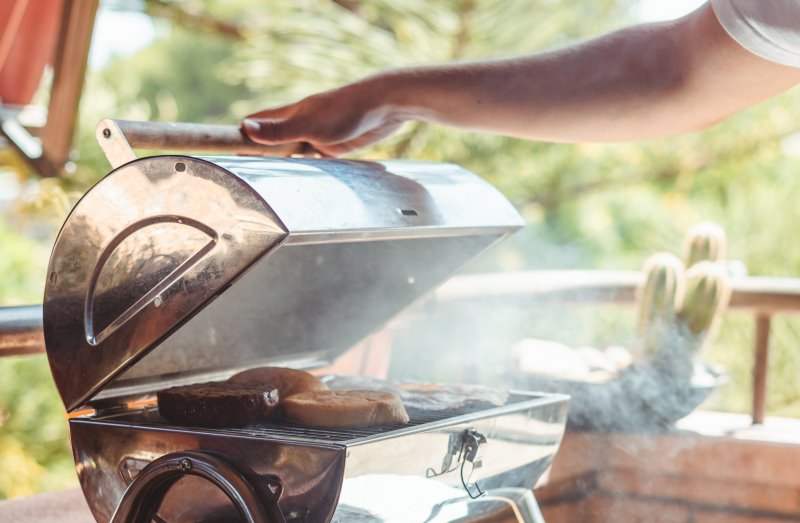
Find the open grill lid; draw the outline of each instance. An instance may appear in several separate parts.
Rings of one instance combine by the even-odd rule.
[[[224,377],[240,369],[267,364],[302,365],[331,361],[436,285],[485,248],[523,225],[520,216],[501,194],[478,177],[454,165],[400,161],[370,162],[310,159],[160,156],[135,160],[111,172],[82,198],[65,221],[51,255],[44,301],[44,334],[52,373],[67,410],[74,410],[91,401],[150,393],[169,384]]]

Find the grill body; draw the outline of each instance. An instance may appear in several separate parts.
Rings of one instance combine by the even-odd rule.
[[[74,458],[82,487],[97,521],[109,521],[131,506],[129,493],[146,492],[162,521],[225,521],[248,510],[243,499],[261,499],[288,521],[382,521],[384,510],[417,508],[418,512],[399,520],[447,521],[482,511],[491,495],[471,501],[485,492],[503,492],[506,500],[521,488],[520,506],[536,506],[529,491],[558,448],[565,427],[566,396],[516,393],[505,406],[440,412],[413,412],[411,425],[352,431],[325,431],[274,423],[241,429],[208,429],[174,426],[159,417],[153,405],[156,391],[172,386],[225,379],[237,372],[264,364],[310,369],[325,366],[385,323],[481,252],[519,228],[523,221],[506,199],[484,181],[457,166],[419,162],[362,162],[306,159],[158,156],[134,160],[117,168],[90,190],[72,210],[56,241],[50,261],[43,308],[45,343],[54,380],[69,413]],[[159,487],[145,488],[150,478],[170,478]],[[253,491],[240,497],[236,484]]]
[[[409,488],[432,489],[425,482],[437,482],[443,493],[440,497],[414,495],[413,513],[435,514],[438,505],[467,501],[462,484],[462,471],[468,483],[484,490],[517,488],[530,489],[552,460],[564,433],[566,397],[517,392],[504,407],[441,412],[411,411],[410,425],[352,430],[323,430],[280,424],[269,424],[239,429],[198,429],[174,426],[161,419],[154,408],[133,409],[113,414],[71,419],[71,434],[80,481],[97,521],[109,521],[125,490],[147,464],[164,455],[185,451],[202,451],[221,455],[257,476],[277,478],[283,488],[279,506],[287,521],[347,521],[348,514],[383,510],[408,511]],[[170,522],[211,520],[236,517],[236,510],[227,497],[206,480],[187,476],[172,487],[159,511],[159,517]],[[476,432],[487,439],[479,469],[460,457],[465,433]],[[376,492],[385,492],[377,508]],[[402,503],[394,507],[389,497]],[[364,481],[374,487],[365,490]]]

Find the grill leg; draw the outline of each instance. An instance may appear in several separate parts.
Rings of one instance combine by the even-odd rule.
[[[186,451],[168,454],[153,461],[140,472],[126,490],[112,518],[110,523],[150,523],[168,490],[178,480],[185,475],[193,475],[201,477],[211,482],[223,491],[236,507],[244,521],[248,523],[286,523],[278,506],[278,502],[282,489],[280,482],[261,479],[250,479],[253,475],[244,473],[224,459],[210,453],[195,451]]]

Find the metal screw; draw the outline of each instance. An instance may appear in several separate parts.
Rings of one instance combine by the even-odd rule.
[[[179,469],[183,472],[187,472],[191,470],[192,468],[192,464],[190,460],[186,458],[183,459],[179,461]]]
[[[103,136],[107,139],[111,137],[111,130],[107,128],[104,128],[102,132]]]

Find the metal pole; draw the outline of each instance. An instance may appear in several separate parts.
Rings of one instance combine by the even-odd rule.
[[[0,307],[0,357],[45,353],[42,325],[42,306],[35,306],[9,307]]]

